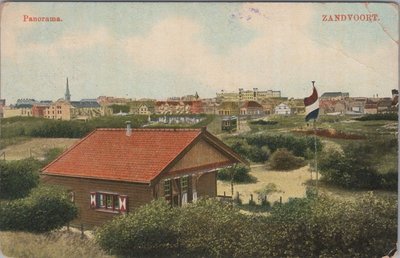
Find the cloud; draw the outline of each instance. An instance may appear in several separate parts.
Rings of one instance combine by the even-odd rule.
[[[19,35],[32,29],[32,24],[21,22],[23,13],[36,13],[32,9],[14,9],[3,14],[2,23],[2,49],[8,59],[16,63],[24,63],[29,56],[46,57],[43,63],[66,68],[73,65],[60,63],[60,59],[79,63],[80,77],[88,76],[97,77],[91,73],[100,71],[111,73],[101,77],[119,81],[120,92],[125,92],[124,85],[135,84],[135,81],[124,82],[124,80],[139,80],[130,74],[132,70],[146,76],[163,76],[171,74],[177,77],[175,91],[169,95],[179,95],[185,87],[189,89],[193,85],[183,85],[182,82],[204,85],[214,92],[222,89],[236,91],[238,87],[282,90],[284,95],[300,97],[309,93],[311,79],[317,81],[321,91],[350,91],[352,95],[370,95],[374,93],[389,95],[389,90],[397,85],[398,72],[397,55],[397,45],[388,40],[369,46],[370,51],[353,51],[343,42],[343,38],[353,41],[353,35],[344,33],[336,39],[319,37],[312,28],[320,22],[320,12],[327,9],[318,4],[270,3],[244,3],[242,7],[226,19],[232,19],[236,22],[229,26],[241,26],[256,33],[240,45],[230,44],[223,53],[218,53],[211,43],[205,37],[206,31],[213,28],[206,27],[193,17],[183,16],[169,16],[163,20],[159,20],[144,34],[117,38],[109,24],[103,23],[88,32],[79,29],[60,31],[53,41],[41,41],[33,39],[28,42],[21,41]],[[163,90],[163,85],[143,85],[143,87],[153,87]],[[323,24],[318,24],[318,30],[330,29]],[[119,71],[117,76],[111,75],[112,71]],[[90,60],[96,60],[95,69]],[[83,82],[88,78],[79,78]],[[148,81],[164,81],[162,80],[144,80]],[[359,93],[360,86],[363,93]]]

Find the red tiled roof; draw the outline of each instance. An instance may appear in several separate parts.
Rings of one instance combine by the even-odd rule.
[[[243,108],[262,108],[262,105],[255,101],[245,101],[242,107]]]
[[[68,150],[62,155],[43,169],[44,174],[90,178],[147,183],[154,179],[184,150],[202,133],[202,129],[132,129],[132,135],[127,137],[125,129],[97,129]]]

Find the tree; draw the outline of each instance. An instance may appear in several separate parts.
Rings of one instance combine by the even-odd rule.
[[[21,198],[27,196],[31,190],[33,188],[37,186],[39,182],[39,171],[41,164],[36,160],[32,158],[22,160],[14,161],[0,161],[0,199],[12,199]]]

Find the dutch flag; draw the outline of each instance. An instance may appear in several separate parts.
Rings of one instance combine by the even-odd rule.
[[[314,119],[314,121],[318,118],[319,110],[319,103],[318,94],[314,84],[316,82],[312,81],[313,85],[313,91],[311,95],[311,96],[305,98],[304,101],[305,106],[306,110],[306,115],[305,120],[306,122],[312,119]]]

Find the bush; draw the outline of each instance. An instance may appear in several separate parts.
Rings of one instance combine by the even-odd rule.
[[[323,196],[318,198],[310,199],[295,199],[279,206],[274,206],[268,221],[272,237],[268,243],[273,253],[280,257],[284,256],[315,257],[380,257],[393,247],[396,242],[397,222],[396,216],[397,208],[395,199],[386,198],[378,198],[371,195],[366,195],[356,201],[343,201]]]
[[[241,155],[254,162],[264,162],[269,159],[270,152],[269,148],[266,146],[260,147],[253,145],[249,145],[245,139],[239,138],[227,138],[229,139],[225,139],[225,143],[237,153]]]
[[[232,181],[236,183],[240,183],[251,182],[253,181],[253,179],[249,173],[250,170],[249,167],[241,165],[237,165],[232,167],[222,169],[218,171],[217,178],[218,180],[227,181]]]
[[[260,119],[255,121],[250,121],[250,124],[257,125],[275,125],[279,123],[276,121],[267,121]]]
[[[55,187],[38,187],[26,198],[7,202],[2,202],[0,205],[0,230],[36,232],[47,232],[56,229],[58,229],[65,225],[77,216],[77,209],[70,200],[68,195],[66,192]]]
[[[284,149],[279,149],[274,152],[271,157],[270,162],[269,164],[272,169],[279,170],[290,170],[299,168],[305,165],[305,162],[303,158],[294,156],[293,153],[283,148]]]
[[[108,223],[96,231],[96,240],[102,248],[113,254],[126,255],[133,255],[137,257],[150,256],[150,257],[159,256],[164,257],[178,252],[179,245],[178,241],[179,235],[175,227],[178,222],[177,217],[177,210],[172,209],[164,200],[154,201],[150,204],[142,207],[135,212],[126,216],[119,216],[110,223]]]
[[[381,120],[387,120],[394,121],[398,121],[398,114],[396,113],[381,113],[377,114],[368,114],[358,118],[355,118],[355,120],[362,121]]]
[[[264,133],[261,134],[254,134],[246,136],[245,138],[248,144],[254,146],[261,148],[266,145],[271,152],[272,153],[276,151],[276,150],[281,148],[285,148],[290,151],[296,156],[302,157],[306,157],[308,149],[314,151],[315,146],[314,137],[296,137],[289,135],[275,135]],[[316,139],[317,147],[317,151],[322,151],[322,144],[319,138]]]
[[[380,173],[378,170],[379,165],[376,159],[377,154],[380,159],[384,154],[382,147],[388,144],[394,148],[390,142],[385,145],[379,140],[370,142],[347,145],[343,147],[343,152],[334,151],[324,152],[320,155],[319,164],[319,169],[323,180],[330,184],[352,189],[367,189],[371,190],[376,189],[397,190],[397,169],[394,169],[386,173]]]
[[[366,195],[354,201],[344,201],[330,197],[323,196],[310,198],[293,199],[286,203],[278,205],[274,205],[269,216],[244,215],[236,208],[212,199],[200,199],[195,203],[179,208],[172,208],[162,200],[153,202],[149,205],[140,208],[133,214],[118,217],[111,222],[101,227],[96,233],[96,241],[106,250],[117,255],[173,257],[181,256],[186,257],[344,257],[380,257],[392,248],[396,241],[397,223],[397,203],[395,198],[378,198],[372,195]]]
[[[37,186],[39,181],[39,171],[41,164],[36,160],[30,158],[22,160],[14,161],[0,161],[0,199],[12,199],[21,198],[27,196],[31,190],[33,188]]]

